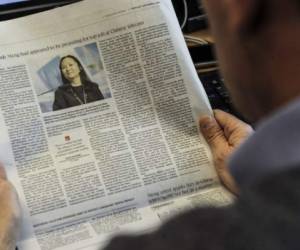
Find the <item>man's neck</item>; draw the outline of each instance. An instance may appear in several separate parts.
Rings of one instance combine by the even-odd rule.
[[[300,65],[299,61],[300,49],[299,45],[300,33],[300,23],[293,19],[280,23],[276,23],[264,33],[256,50],[252,52],[253,57],[258,55],[256,71],[258,79],[260,79],[260,88],[259,92],[264,94],[258,100],[259,107],[262,112],[258,118],[258,119],[275,111],[300,96]]]

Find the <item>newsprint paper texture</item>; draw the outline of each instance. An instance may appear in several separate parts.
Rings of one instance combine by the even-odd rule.
[[[55,250],[68,249],[98,249],[105,246],[114,235],[122,233],[132,234],[145,233],[154,230],[164,221],[177,214],[200,205],[227,205],[232,198],[223,191],[216,175],[209,150],[197,127],[196,120],[199,115],[211,113],[209,103],[190,58],[170,0],[87,0],[69,6],[0,24],[0,160],[5,164],[9,178],[17,188],[23,210],[22,233],[18,245],[19,249]],[[78,79],[77,84],[69,79]]]

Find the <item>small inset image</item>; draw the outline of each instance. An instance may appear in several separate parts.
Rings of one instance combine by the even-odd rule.
[[[43,113],[65,109],[111,98],[111,93],[107,83],[107,79],[103,67],[103,63],[96,43],[91,44],[76,48],[72,51],[63,55],[53,57],[50,59],[46,59],[42,67],[35,66],[37,73],[33,80],[35,89],[37,94],[40,106]]]

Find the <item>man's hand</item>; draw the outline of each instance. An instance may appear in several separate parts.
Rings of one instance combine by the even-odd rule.
[[[229,189],[233,194],[238,194],[239,190],[235,182],[228,169],[228,160],[230,155],[238,148],[241,143],[245,141],[253,131],[252,127],[233,116],[220,110],[215,110],[214,113],[215,118],[207,116],[200,118],[200,125],[201,131],[209,145],[212,151],[214,159],[216,170],[221,180],[225,187]]]
[[[4,168],[0,164],[0,250],[14,250],[16,247],[16,242],[19,231],[20,221],[20,209],[18,197],[16,192],[14,188],[11,183],[7,179],[6,174]]]

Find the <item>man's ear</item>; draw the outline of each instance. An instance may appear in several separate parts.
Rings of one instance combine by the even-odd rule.
[[[224,0],[227,10],[228,23],[230,28],[233,32],[239,32],[237,33],[247,34],[252,33],[258,29],[259,29],[266,16],[266,10],[267,0]]]

